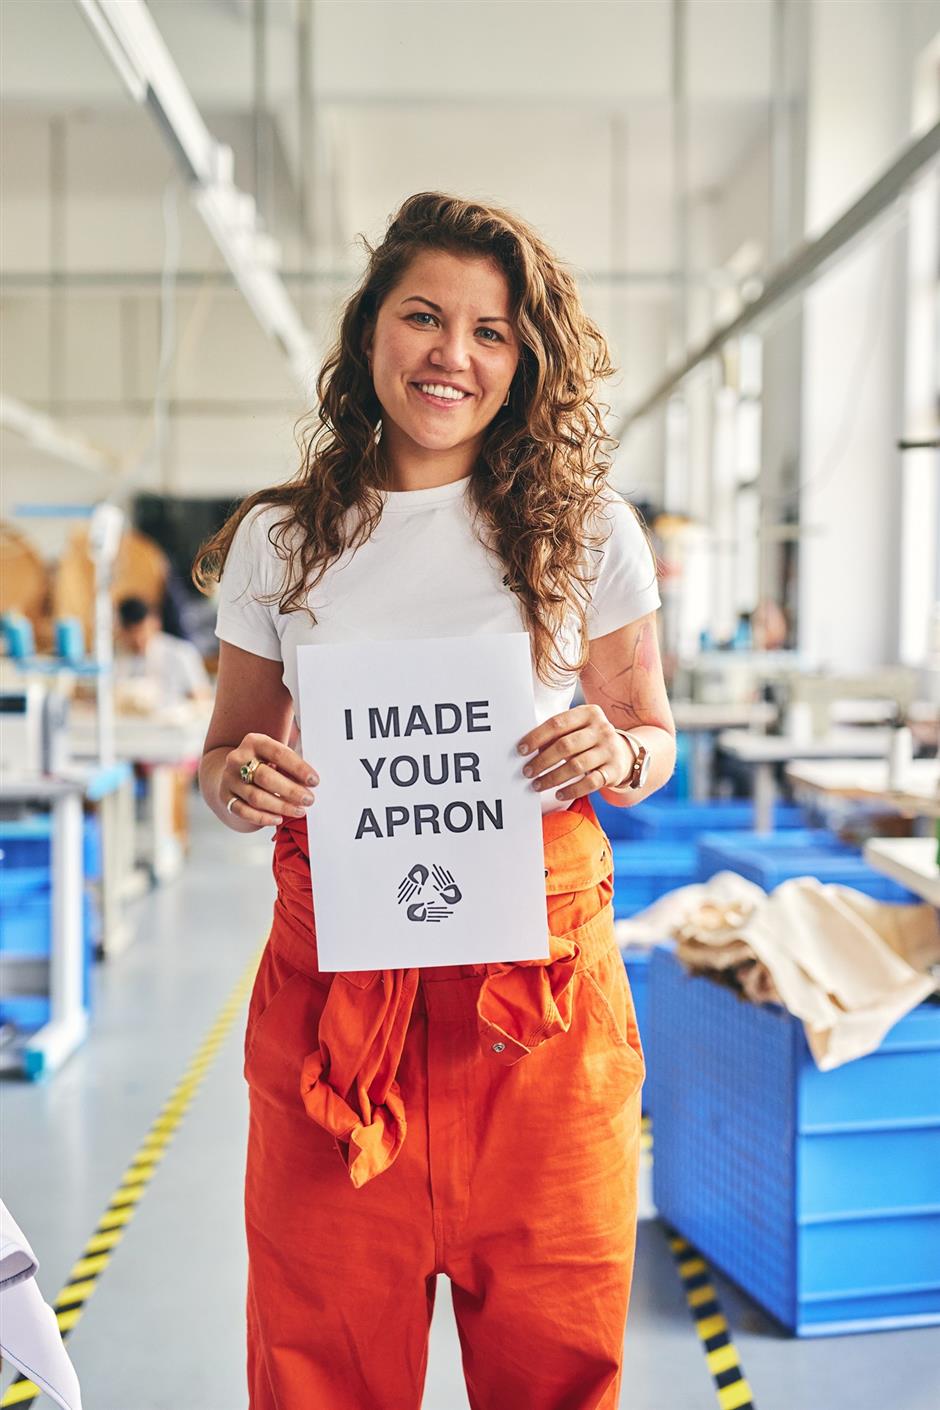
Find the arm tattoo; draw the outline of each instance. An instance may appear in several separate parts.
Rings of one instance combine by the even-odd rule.
[[[604,677],[592,663],[586,663],[600,680],[600,693],[604,700],[605,712],[608,706],[614,707],[627,717],[628,725],[636,726],[649,722],[638,712],[636,701],[643,698],[645,692],[639,678],[644,672],[647,676],[655,670],[656,654],[653,627],[646,622],[637,632],[631,663],[610,680]]]

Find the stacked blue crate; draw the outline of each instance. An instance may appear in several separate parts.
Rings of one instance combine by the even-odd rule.
[[[626,839],[611,843],[614,872],[614,888],[613,903],[615,919],[627,918],[644,909],[670,891],[695,882],[696,848],[690,843],[671,845],[662,843]],[[625,966],[634,1000],[637,1023],[642,1044],[647,1023],[649,950],[622,950]],[[651,1101],[644,1086],[643,1112],[651,1111]]]
[[[692,746],[691,735],[685,731],[678,731],[676,737],[676,762],[673,774],[663,787],[658,792],[658,797],[679,800],[688,800],[691,789],[691,768]]]
[[[616,919],[631,916],[673,889],[693,883],[697,879],[697,857],[692,848],[698,833],[704,829],[741,829],[753,820],[753,804],[748,800],[724,800],[700,803],[674,798],[663,798],[663,789],[651,799],[633,808],[618,808],[606,802],[599,793],[591,796],[599,822],[612,842],[615,874],[614,909]],[[649,951],[625,949],[623,956],[634,1000],[637,1022],[642,1041],[646,1025]],[[780,803],[773,813],[776,828],[796,830],[804,820],[803,809]],[[650,1106],[644,1089],[644,1112]]]
[[[51,817],[47,812],[16,820],[8,819],[0,820],[0,871],[4,874],[23,868],[49,868],[51,864]],[[96,812],[83,817],[83,867],[86,880],[100,880],[102,873],[102,851],[100,821]]]
[[[614,883],[613,908],[617,919],[636,914],[670,891],[689,885],[701,877],[698,843],[692,830],[677,828],[675,839],[667,834],[652,839],[641,836],[613,836],[599,813],[599,819],[612,841]],[[820,833],[798,830],[779,833],[779,838],[790,838],[805,845],[799,854],[808,857],[816,854],[806,842],[812,843]],[[795,856],[799,848],[778,843],[787,858]],[[696,805],[696,818],[703,818],[711,805]],[[612,809],[628,814],[641,811],[641,807]],[[708,834],[707,839],[722,838],[722,833]],[[750,833],[734,833],[734,836],[755,836]],[[823,833],[824,838],[830,838],[830,833]],[[842,846],[833,839],[833,846]],[[729,863],[729,870],[738,869]],[[847,858],[855,863],[855,856]],[[719,866],[712,870],[724,870]],[[903,901],[909,893],[903,893]]]
[[[695,840],[700,833],[749,830],[754,826],[754,808],[751,800],[716,800],[705,802],[681,802],[665,800],[658,793],[632,810],[633,835],[640,838],[673,842]],[[791,804],[776,804],[773,815],[775,830],[803,829],[806,821],[804,809]]]
[[[885,902],[911,902],[917,899],[909,890],[868,865],[859,852],[825,831],[815,831],[807,837],[794,839],[791,834],[705,834],[699,838],[696,878],[705,881],[717,871],[730,870],[757,884],[769,893],[784,881],[804,876],[813,877],[824,883],[851,887]]]
[[[642,1044],[647,1022],[648,972],[649,968],[650,950],[628,949],[622,952],[623,959],[632,994],[636,1021]]]
[[[614,876],[614,915],[618,920],[636,914],[670,891],[692,883],[696,878],[696,849],[692,843],[669,844],[628,840],[611,841]]]
[[[753,803],[749,800],[717,800],[698,802],[665,797],[661,789],[649,799],[633,807],[617,807],[606,802],[600,793],[591,794],[591,801],[602,827],[611,839],[634,838],[653,841],[676,842],[694,840],[700,833],[748,830],[754,825]],[[777,804],[774,810],[774,828],[789,831],[803,828],[806,821],[804,810],[792,804]]]
[[[660,1215],[797,1336],[817,1336],[940,1323],[940,1004],[923,1004],[893,1027],[876,1052],[829,1072],[819,1072],[809,1052],[801,1023],[779,1007],[752,1005],[709,978],[689,977],[669,950],[659,946],[652,955],[646,1043],[651,1101],[657,1114],[653,1198]]]
[[[749,830],[722,832],[710,829],[701,833],[697,840],[697,879],[704,882],[720,870],[738,870],[734,863],[738,856],[755,854],[766,856],[778,853],[790,854],[798,849],[805,855],[812,857],[822,853],[856,857],[861,856],[857,849],[842,841],[833,833],[823,828],[797,828],[784,831],[761,834]]]
[[[684,874],[680,877],[670,877],[679,885],[690,885],[695,881],[706,881],[718,871],[729,870],[725,854],[719,850],[726,842],[754,842],[754,846],[765,847],[770,850],[780,847],[792,847],[792,843],[851,854],[850,849],[830,832],[809,828],[794,828],[785,832],[760,835],[751,832],[707,833],[696,844],[695,874]],[[637,1024],[643,1039],[647,999],[647,974],[651,950],[626,950],[623,954],[637,1011]],[[614,884],[614,914],[618,917],[634,913],[627,911],[627,905],[636,898],[636,887],[625,877],[619,902]]]
[[[618,807],[605,801],[600,791],[590,795],[590,801],[599,822],[605,833],[612,841],[635,837],[638,835],[635,816],[637,807]]]
[[[632,996],[636,1023],[644,1055],[648,1061],[645,1045],[648,1017],[648,981],[650,950],[632,950],[628,949],[621,952]],[[642,1110],[645,1115],[650,1111],[648,1084],[644,1083],[642,1097]]]
[[[21,820],[0,820],[0,956],[33,960],[48,959],[51,948],[51,819],[47,813]],[[44,1025],[51,1017],[48,991],[34,994],[0,994],[0,1022],[10,1022],[28,1032]],[[83,1002],[90,1009],[92,1000],[92,968],[96,948],[100,940],[100,914],[96,897],[86,884],[83,896]],[[86,881],[100,880],[102,864],[100,828],[98,816],[90,813],[83,820],[83,859]]]

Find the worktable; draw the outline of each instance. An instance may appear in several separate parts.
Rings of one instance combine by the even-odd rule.
[[[749,766],[753,771],[753,792],[755,808],[755,830],[764,833],[771,831],[773,826],[773,808],[776,796],[774,765],[798,760],[831,759],[851,760],[852,764],[869,759],[885,760],[884,769],[891,736],[889,730],[845,727],[833,729],[824,737],[801,740],[781,735],[763,735],[748,730],[726,730],[718,736],[718,747],[736,760]]]
[[[777,719],[777,706],[767,702],[721,703],[681,700],[670,703],[677,730],[691,735],[691,796],[694,801],[705,802],[712,796],[711,781],[715,736],[718,731],[737,727],[757,730],[765,728]]]
[[[114,745],[116,758],[145,767],[150,785],[150,799],[142,835],[141,855],[156,882],[167,880],[179,871],[183,862],[183,853],[174,831],[173,818],[173,785],[175,772],[180,766],[197,764],[201,757],[211,714],[211,703],[204,706],[174,707],[151,717],[118,715],[115,720]],[[95,710],[76,708],[70,713],[68,746],[73,758],[94,758],[97,748]]]
[[[940,908],[940,870],[936,865],[937,841],[929,837],[877,838],[869,840],[864,847],[864,859],[875,869],[897,881],[934,906]]]
[[[905,771],[903,790],[888,789],[888,768],[887,759],[850,760],[838,759],[794,762],[788,765],[786,773],[797,798],[813,802],[824,801],[826,797],[851,800],[868,803],[881,803],[899,812],[915,816],[935,817],[940,815],[940,762],[936,759],[914,759]]]

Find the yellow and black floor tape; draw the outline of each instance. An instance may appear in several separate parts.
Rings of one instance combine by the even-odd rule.
[[[732,1340],[727,1322],[722,1311],[707,1263],[686,1240],[667,1228],[669,1244],[676,1262],[687,1300],[716,1390],[720,1410],[755,1410],[751,1389],[741,1368],[739,1355]]]
[[[95,1230],[70,1272],[69,1280],[54,1301],[59,1329],[64,1341],[80,1320],[85,1307],[122,1238],[174,1133],[250,992],[262,951],[263,945],[246,968],[182,1077],[161,1110],[127,1168]],[[32,1402],[43,1392],[30,1380],[19,1375],[8,1387],[0,1400],[0,1407],[20,1406]]]

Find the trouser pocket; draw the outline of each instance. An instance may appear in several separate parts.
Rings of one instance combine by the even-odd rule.
[[[642,1085],[646,1070],[632,996],[621,953],[616,946],[612,946],[591,966],[578,971],[577,1005],[582,1009],[581,1031],[584,1036],[587,1061],[600,1072],[608,1071],[619,1096],[628,1097]]]

